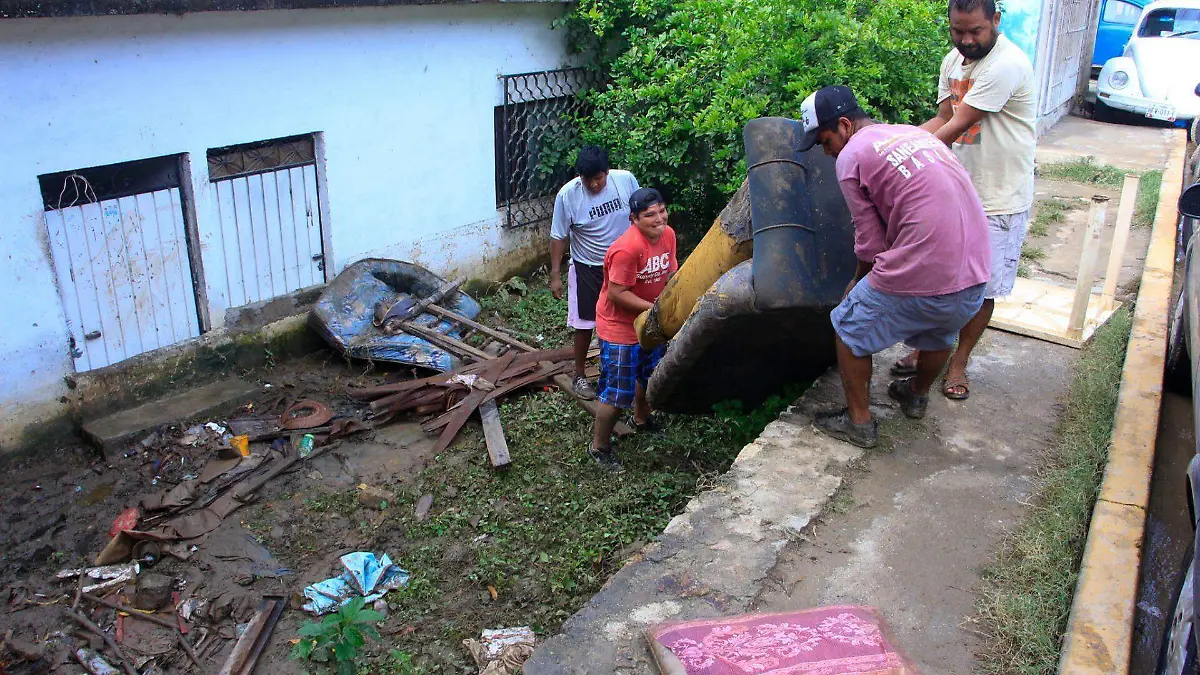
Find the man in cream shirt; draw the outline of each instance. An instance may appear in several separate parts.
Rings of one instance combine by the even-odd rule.
[[[949,361],[941,392],[948,398],[962,400],[969,396],[967,368],[971,352],[989,323],[996,298],[1007,296],[1012,291],[1033,203],[1036,107],[1033,67],[1023,51],[999,32],[1000,16],[993,0],[948,0],[951,39],[955,46],[943,60],[940,71],[937,115],[921,126],[947,144],[966,168],[988,216],[992,276],[985,293],[985,302],[977,315],[961,329],[956,350]],[[892,372],[900,376],[916,373],[917,352],[893,364]]]

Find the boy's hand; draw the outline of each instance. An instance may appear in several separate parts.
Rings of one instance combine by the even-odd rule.
[[[556,275],[552,275],[549,281],[549,287],[554,298],[560,300],[563,298],[563,285],[560,276]]]

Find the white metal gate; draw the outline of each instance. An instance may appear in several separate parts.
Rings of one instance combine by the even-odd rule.
[[[1053,26],[1050,38],[1050,51],[1049,70],[1045,94],[1042,98],[1042,114],[1049,114],[1071,99],[1075,94],[1084,58],[1090,58],[1090,54],[1085,57],[1083,51],[1093,12],[1100,3],[1087,0],[1059,0],[1051,3],[1053,10]]]
[[[220,224],[218,242],[223,252],[225,276],[208,280],[227,298],[229,308],[270,299],[326,280],[313,138],[306,136],[209,151],[209,175],[215,191]]]
[[[77,372],[96,369],[201,334],[177,172],[178,158],[166,158],[170,177],[164,182],[161,175],[148,182],[137,175],[144,167],[125,165],[110,181],[103,175],[43,175],[43,195],[48,197],[45,218],[60,292],[68,322],[72,354]],[[62,191],[44,189],[61,181]],[[118,196],[123,191],[135,193]]]

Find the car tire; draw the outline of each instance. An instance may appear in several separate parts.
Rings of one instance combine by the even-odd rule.
[[[1118,111],[1100,100],[1096,100],[1093,115],[1093,119],[1100,122],[1115,123],[1119,122],[1117,115]]]
[[[1170,607],[1169,623],[1164,628],[1158,664],[1155,670],[1156,675],[1192,675],[1198,671],[1194,609],[1191,602],[1195,595],[1192,593],[1194,544],[1190,544],[1184,559],[1180,581],[1175,590]]]
[[[1186,296],[1181,292],[1177,299],[1169,328],[1167,351],[1164,375],[1164,386],[1169,391],[1182,396],[1192,397],[1191,361],[1187,343],[1188,323],[1186,308]]]

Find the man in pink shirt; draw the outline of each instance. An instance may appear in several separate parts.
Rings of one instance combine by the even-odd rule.
[[[826,153],[836,157],[836,173],[853,220],[858,268],[842,302],[832,312],[839,368],[848,408],[816,417],[816,426],[826,433],[863,447],[874,447],[878,440],[877,425],[869,410],[869,387],[872,371],[872,355],[902,341],[920,351],[916,376],[891,382],[888,391],[908,417],[918,419],[926,413],[929,389],[946,364],[958,332],[981,308],[990,274],[990,252],[987,219],[980,200],[964,167],[942,142],[929,133],[913,126],[877,124],[866,115],[849,88],[837,86],[819,90],[802,103],[802,120],[806,134],[799,143],[801,152],[820,142]]]

